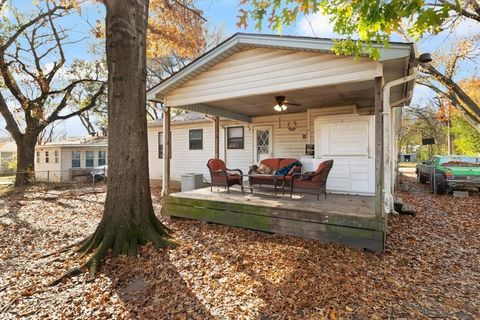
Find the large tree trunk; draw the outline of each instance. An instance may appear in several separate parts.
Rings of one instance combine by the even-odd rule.
[[[93,274],[109,248],[113,255],[125,254],[130,255],[137,255],[137,246],[152,241],[156,247],[165,247],[169,242],[162,237],[167,236],[167,230],[155,216],[152,204],[149,180],[147,140],[146,101],[146,36],[149,0],[109,0],[104,2],[107,8],[106,25],[108,74],[108,99],[109,165],[107,195],[103,217],[94,234],[85,241],[79,251],[86,252],[96,250],[86,265]]]
[[[21,138],[16,141],[17,149],[17,164],[15,182],[15,186],[23,186],[28,184],[29,180],[34,174],[34,161],[35,147],[37,139],[37,136],[23,134]]]

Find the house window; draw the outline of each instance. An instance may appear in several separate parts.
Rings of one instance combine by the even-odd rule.
[[[58,151],[54,151],[55,164],[56,163],[60,162],[59,161],[59,155]]]
[[[94,151],[86,151],[86,164],[85,164],[87,168],[94,167]]]
[[[227,130],[227,148],[230,149],[244,149],[244,128],[245,127],[242,126],[238,127],[228,127]]]
[[[37,151],[36,154],[36,162],[39,163],[40,163],[40,151]]]
[[[80,151],[72,151],[72,168],[79,168],[80,166]]]
[[[106,151],[98,151],[98,165],[101,166],[106,165]]]
[[[189,149],[192,150],[202,150],[203,148],[203,129],[195,129],[193,130],[189,130]]]
[[[45,151],[45,163],[49,163],[49,151]]]
[[[162,132],[158,132],[158,157],[159,159],[163,159],[163,134]]]

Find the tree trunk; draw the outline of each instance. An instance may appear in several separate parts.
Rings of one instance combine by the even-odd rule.
[[[37,139],[37,136],[23,134],[19,140],[15,141],[17,146],[17,165],[15,181],[15,186],[23,186],[29,183],[29,179],[34,173],[34,161],[35,147]]]
[[[152,241],[157,248],[164,247],[170,242],[164,239],[168,231],[155,216],[152,204],[149,180],[147,140],[146,99],[146,36],[149,0],[106,0],[105,4],[107,9],[106,23],[108,76],[108,99],[109,165],[107,194],[103,217],[94,234],[85,241],[80,249],[81,253],[96,250],[87,263],[90,273],[94,273],[109,249],[112,249],[112,255],[137,255],[137,246]]]

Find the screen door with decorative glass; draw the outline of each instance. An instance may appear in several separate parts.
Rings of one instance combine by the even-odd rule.
[[[272,143],[273,145],[272,136],[272,127],[255,127],[254,132],[255,146],[254,153],[255,160],[257,163],[266,158],[270,158],[272,155]]]

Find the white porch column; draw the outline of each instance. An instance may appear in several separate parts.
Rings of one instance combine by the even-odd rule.
[[[220,125],[219,116],[215,116],[214,121],[214,133],[215,137],[214,154],[214,158],[219,159],[220,157],[220,140],[219,142],[220,136]]]
[[[170,175],[171,141],[171,113],[170,108],[165,105],[163,109],[163,166],[162,189],[162,196],[165,196],[169,194],[170,186]]]

